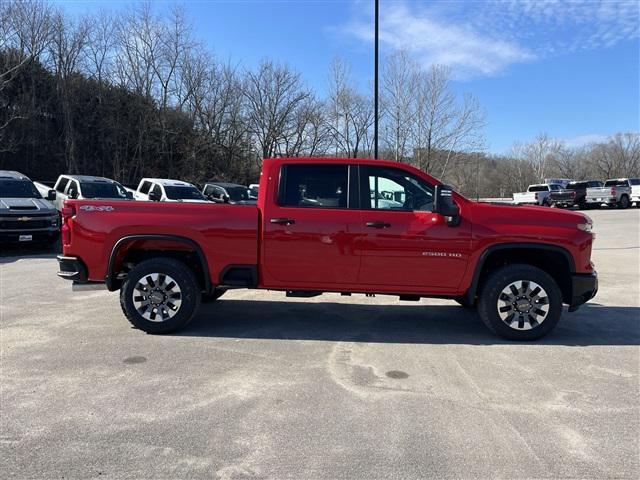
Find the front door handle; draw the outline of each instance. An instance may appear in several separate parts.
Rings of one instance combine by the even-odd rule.
[[[295,220],[287,218],[272,218],[271,220],[270,218],[270,223],[275,224],[286,225],[290,225],[295,224]]]
[[[387,228],[391,227],[391,224],[386,222],[378,221],[371,221],[366,223],[366,226],[372,228],[376,228],[380,229]]]

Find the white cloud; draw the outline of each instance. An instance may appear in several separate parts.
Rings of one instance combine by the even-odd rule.
[[[562,139],[562,142],[568,147],[572,148],[576,148],[584,146],[595,143],[600,143],[608,141],[611,137],[610,135],[598,134],[586,134],[573,137]]]
[[[409,50],[421,64],[439,63],[451,66],[458,77],[489,76],[499,74],[510,65],[579,51],[609,48],[621,42],[640,37],[640,10],[637,1],[601,1],[577,0],[569,2],[553,0],[543,1],[530,1],[514,0],[506,2],[432,2],[428,3],[382,2],[380,17],[380,36],[382,45]],[[357,2],[354,17],[338,30],[361,41],[373,41],[371,3]]]

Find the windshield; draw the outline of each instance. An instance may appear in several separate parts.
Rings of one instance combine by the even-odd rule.
[[[204,196],[195,187],[191,186],[164,186],[167,198],[173,200],[205,200]]]
[[[4,179],[0,181],[0,197],[7,198],[42,198],[38,190],[32,182],[23,180],[8,180]]]
[[[125,190],[121,185],[113,183],[88,183],[84,182],[80,184],[83,198],[90,199],[102,198],[103,199],[107,198],[112,199],[126,199],[127,195]]]
[[[248,189],[240,186],[238,187],[227,187],[226,190],[229,196],[232,201],[241,201],[249,199]]]

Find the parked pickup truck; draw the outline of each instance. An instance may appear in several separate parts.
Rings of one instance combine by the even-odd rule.
[[[63,254],[59,258],[59,276],[74,282],[77,290],[106,286],[110,291],[120,290],[120,301],[124,314],[135,327],[150,333],[167,333],[183,327],[192,319],[202,299],[213,300],[229,289],[246,288],[280,290],[292,297],[311,297],[326,292],[397,295],[401,300],[418,300],[423,297],[447,298],[469,307],[477,305],[479,316],[492,331],[509,339],[529,340],[544,336],[556,326],[565,302],[571,312],[597,294],[597,276],[590,258],[593,239],[591,220],[583,213],[533,207],[479,203],[468,200],[430,176],[410,166],[394,162],[365,159],[276,158],[264,160],[257,206],[242,206],[220,203],[187,203],[117,202],[68,200],[62,213]],[[371,185],[401,193],[402,202],[391,208],[370,192]]]
[[[551,206],[563,208],[568,208],[576,206],[580,209],[584,209],[588,207],[586,200],[586,192],[587,188],[594,188],[603,187],[602,181],[592,180],[590,181],[575,181],[568,183],[564,189],[552,191],[549,196],[549,202]]]
[[[189,183],[178,180],[154,178],[142,178],[134,195],[135,200],[145,201],[168,202],[206,202],[207,200],[195,186]]]
[[[0,170],[0,241],[4,243],[34,243],[51,244],[57,242],[59,235],[59,213],[51,202],[55,200],[56,194],[54,190],[48,190],[45,199],[40,193],[31,180],[20,172]]]
[[[102,177],[82,175],[60,175],[54,185],[54,189],[56,193],[55,205],[58,210],[62,209],[64,202],[68,199],[104,199],[123,200],[132,199],[133,195],[129,192],[119,183],[114,180]],[[39,190],[46,186],[36,183]]]
[[[257,198],[251,195],[251,190],[245,186],[231,183],[221,182],[207,182],[204,187],[202,193],[206,199],[219,203],[226,203],[250,205],[255,205],[257,201]]]
[[[632,202],[636,202],[636,206],[640,206],[640,179],[632,178],[622,178],[620,179],[614,179],[606,180],[604,186],[599,188],[588,188],[586,194],[586,204],[593,206],[599,206],[603,204],[614,207],[616,206],[623,209],[628,208]]]
[[[527,192],[513,193],[513,204],[522,204],[535,205],[550,206],[549,197],[552,192],[561,190],[562,186],[558,184],[537,184],[528,186]]]

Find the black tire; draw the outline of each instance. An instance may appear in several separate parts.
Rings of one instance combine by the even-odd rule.
[[[481,319],[490,330],[501,337],[511,340],[526,341],[535,340],[544,336],[554,329],[560,318],[562,311],[562,297],[560,289],[554,279],[541,269],[526,264],[515,264],[502,267],[491,273],[483,283],[478,300],[478,312]],[[540,305],[548,305],[546,315],[541,322],[534,326],[532,322],[527,322],[531,328],[527,330],[517,329],[527,325],[519,322],[516,327],[509,326],[506,320],[501,319],[498,305],[499,299],[505,290],[513,283],[520,281],[534,282],[540,286],[546,294],[546,303]],[[514,308],[512,312],[517,312],[516,317],[520,318],[519,310]]]
[[[120,292],[120,304],[125,315],[133,326],[148,333],[155,334],[169,333],[181,329],[189,323],[197,311],[201,300],[200,288],[193,271],[185,264],[177,260],[164,257],[159,257],[140,262],[135,268],[129,272]],[[134,304],[134,290],[139,293],[144,294],[141,290],[136,289],[142,279],[148,284],[148,280],[154,273],[173,279],[180,303],[171,313],[171,317],[163,321],[153,321],[144,317]],[[144,313],[149,313],[148,306]],[[153,313],[149,314],[157,318]],[[149,298],[137,296],[139,298]]]
[[[629,198],[627,195],[623,195],[618,203],[618,207],[622,209],[627,209],[629,206],[630,205]]]
[[[215,301],[223,295],[226,291],[226,290],[221,289],[217,289],[212,292],[213,293],[208,294],[204,293],[202,295],[202,302],[205,303],[211,303]]]

